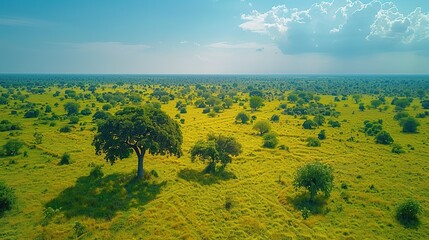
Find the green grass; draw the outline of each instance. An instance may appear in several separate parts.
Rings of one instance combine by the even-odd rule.
[[[320,127],[314,130],[306,130],[302,128],[303,119],[280,115],[280,122],[271,124],[272,130],[278,134],[279,145],[287,145],[290,151],[263,148],[263,138],[252,129],[252,124],[235,124],[235,116],[242,111],[257,116],[257,120],[269,120],[273,114],[280,114],[279,101],[268,102],[258,111],[251,113],[247,104],[246,110],[236,104],[213,118],[201,113],[203,109],[187,106],[187,113],[181,115],[186,124],[181,124],[184,139],[183,150],[184,154],[181,158],[145,155],[145,170],[156,170],[160,178],[138,183],[132,181],[138,161],[135,155],[112,166],[96,155],[91,144],[94,133],[91,129],[95,126],[90,116],[82,116],[79,121],[87,125],[75,125],[71,133],[60,133],[57,129],[68,124],[69,120],[58,121],[56,126],[52,127],[39,120],[22,118],[23,110],[19,109],[17,116],[8,114],[13,108],[13,102],[8,106],[0,106],[0,119],[7,119],[14,123],[21,123],[23,128],[17,136],[9,136],[9,132],[0,132],[0,146],[9,139],[18,138],[24,141],[25,145],[19,156],[0,158],[0,179],[16,190],[17,206],[0,218],[0,239],[32,239],[36,238],[57,239],[75,238],[75,221],[82,224],[87,232],[82,236],[91,239],[130,239],[134,238],[153,239],[380,239],[429,239],[429,193],[427,189],[429,182],[429,118],[419,119],[421,125],[417,134],[403,134],[399,125],[393,118],[395,114],[392,105],[385,113],[372,109],[361,112],[351,98],[337,103],[337,109],[340,113],[341,128]],[[218,132],[235,137],[243,146],[243,153],[234,159],[224,170],[232,175],[221,176],[207,176],[201,173],[206,165],[190,161],[189,149],[198,139],[205,139],[208,132]],[[295,190],[292,185],[294,174],[299,167],[316,160],[332,165],[334,177],[334,187],[328,199],[316,198],[317,205],[309,206],[305,199],[307,193]],[[406,198],[413,198],[420,202],[424,210],[419,219],[421,223],[417,229],[405,229],[395,218],[395,206]],[[363,121],[383,119],[383,129],[389,132],[397,144],[403,146],[406,154],[391,154],[391,146],[380,145],[360,131],[363,127]],[[52,112],[64,115],[63,102],[51,95],[58,89],[53,87],[45,95],[31,95],[28,101],[52,106]],[[316,136],[322,129],[326,130],[326,138],[318,148],[307,147],[305,139]],[[91,179],[88,175],[94,164],[103,164],[104,177],[97,180]],[[87,104],[93,113],[104,104],[92,100],[79,101],[82,110]],[[42,224],[45,217],[43,211],[48,207],[61,210],[46,224]],[[175,100],[161,106],[172,117],[178,113]],[[61,155],[69,152],[72,161],[70,165],[58,165]],[[42,143],[35,146],[33,134],[36,130],[44,135]],[[304,207],[311,210],[312,214],[305,220],[301,214]],[[226,210],[225,204],[227,197],[234,200],[233,208]],[[333,103],[333,96],[322,96],[321,103]],[[362,101],[368,105],[372,96],[365,96]],[[423,109],[407,110],[413,116]],[[122,106],[116,106],[108,112],[115,113]],[[117,89],[123,91],[130,86],[125,85]],[[341,183],[347,183],[347,189],[341,188]],[[28,157],[22,156],[24,151],[28,151]],[[94,101],[96,107],[90,107]],[[347,141],[352,136],[354,141]]]

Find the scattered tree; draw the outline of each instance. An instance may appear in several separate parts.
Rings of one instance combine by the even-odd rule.
[[[270,120],[273,122],[279,122],[280,118],[280,116],[276,114],[272,115],[272,116]]]
[[[206,141],[200,140],[192,147],[190,151],[191,155],[191,160],[194,161],[198,158],[204,162],[208,160],[208,165],[205,169],[204,172],[212,174],[216,172],[216,164],[220,162],[223,170],[229,162],[230,164],[232,160],[232,156],[238,156],[242,152],[241,148],[241,144],[236,141],[234,137],[228,136],[209,134]]]
[[[71,163],[71,158],[70,154],[66,152],[66,153],[63,154],[59,163],[59,165],[67,165]]]
[[[400,125],[402,128],[402,132],[407,133],[416,133],[417,131],[417,127],[421,125],[420,124],[415,118],[411,117],[406,117],[408,118],[404,118],[400,119]]]
[[[274,148],[276,147],[278,143],[277,134],[273,132],[269,132],[263,135],[264,141],[263,147],[268,148]]]
[[[144,174],[143,167],[144,156],[147,151],[152,155],[162,155],[169,154],[179,157],[183,154],[181,149],[182,141],[182,135],[179,124],[168,116],[165,112],[147,105],[145,108],[136,108],[128,107],[119,111],[114,115],[98,123],[98,131],[94,138],[93,143],[98,155],[104,153],[106,161],[110,161],[111,164],[114,164],[116,160],[126,158],[130,155],[130,151],[134,150],[137,156],[138,164],[137,178],[142,179]]]
[[[240,120],[242,124],[248,124],[246,123],[250,120],[250,116],[247,113],[243,112],[239,112],[236,117],[235,120],[236,122],[240,122]]]
[[[80,105],[76,102],[68,102],[64,104],[64,108],[67,113],[67,115],[77,115],[79,112]]]
[[[310,197],[309,201],[312,203],[318,191],[323,192],[327,197],[329,196],[333,186],[333,182],[334,176],[333,178],[332,170],[330,166],[319,162],[313,162],[315,163],[310,163],[302,167],[297,170],[293,184],[296,189],[302,187],[306,188],[310,193]]]
[[[307,141],[307,146],[312,147],[320,147],[321,145],[321,143],[319,139],[314,137],[308,137],[306,141]]]
[[[271,130],[271,126],[269,121],[265,120],[261,120],[261,121],[256,122],[253,127],[254,130],[258,131],[261,136],[266,133],[270,131]]]
[[[415,225],[418,221],[418,214],[422,212],[422,208],[419,202],[413,199],[409,199],[398,205],[396,209],[396,217],[399,222],[406,227]]]
[[[321,130],[318,135],[318,138],[321,140],[325,140],[326,138],[326,131],[325,130]]]
[[[11,210],[14,205],[16,201],[16,198],[13,189],[9,187],[2,181],[0,181],[0,218],[4,213],[5,212]]]
[[[12,139],[8,141],[7,141],[5,145],[3,145],[4,154],[7,156],[15,156],[19,154],[19,150],[23,147],[24,143],[21,140],[17,139]]]
[[[258,96],[253,96],[252,98],[251,96],[249,103],[250,101],[250,106],[252,109],[252,111],[256,111],[259,108],[263,106],[263,98],[262,98]]]
[[[303,125],[302,125],[304,129],[315,129],[317,127],[317,123],[312,120],[307,120],[305,121],[304,121]]]
[[[376,143],[381,144],[388,145],[393,143],[394,141],[390,134],[387,132],[383,130],[376,135],[375,140]]]
[[[41,144],[43,140],[43,134],[39,132],[35,132],[33,135],[35,144]]]

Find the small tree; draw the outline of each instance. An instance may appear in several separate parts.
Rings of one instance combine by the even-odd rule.
[[[160,101],[165,104],[167,104],[169,102],[170,98],[168,95],[163,95],[165,96],[161,96]]]
[[[409,199],[398,205],[398,206],[396,210],[396,217],[398,221],[402,224],[406,226],[411,226],[418,222],[418,217],[417,215],[422,212],[422,208],[420,204],[420,203],[415,200],[411,199]]]
[[[256,122],[253,127],[254,130],[258,131],[260,135],[262,135],[270,131],[271,130],[271,126],[269,121],[265,120],[261,120],[261,121]]]
[[[240,122],[240,120],[242,124],[248,124],[246,123],[250,120],[250,116],[247,113],[243,112],[241,112],[237,114],[236,119],[235,117],[236,122]]]
[[[198,158],[204,162],[208,160],[208,165],[205,169],[204,172],[212,174],[216,172],[216,164],[220,162],[222,165],[222,169],[226,167],[226,165],[232,161],[232,156],[238,156],[242,152],[241,148],[241,144],[236,141],[234,137],[228,136],[209,134],[206,141],[200,140],[192,147],[190,151],[191,155],[191,160],[194,161]]]
[[[13,189],[9,187],[2,181],[0,181],[0,217],[5,213],[3,212],[7,211],[11,210],[16,201],[16,198]]]
[[[312,129],[316,128],[318,124],[312,120],[307,120],[305,121],[304,121],[303,125],[302,125],[304,129]]]
[[[254,96],[252,97],[251,97],[249,102],[250,104],[251,109],[252,107],[252,111],[256,111],[259,108],[263,106],[263,98],[262,98],[258,96]]]
[[[408,118],[402,118],[400,121],[400,126],[402,126],[402,131],[406,133],[416,133],[417,131],[417,127],[421,125],[420,124],[415,118],[411,117],[406,117]]]
[[[321,130],[318,135],[318,138],[321,140],[325,140],[326,138],[326,131],[325,130]]]
[[[41,144],[43,140],[43,134],[39,132],[35,132],[33,135],[35,144]]]
[[[63,154],[59,163],[59,165],[67,165],[71,163],[71,159],[70,154],[66,152],[66,153]]]
[[[276,147],[278,143],[277,134],[273,132],[269,132],[263,135],[264,141],[263,147],[268,148],[274,148]]]
[[[323,125],[325,122],[325,117],[322,115],[319,114],[315,116],[313,121],[319,126],[323,126]]]
[[[68,102],[64,104],[64,108],[67,113],[67,115],[77,115],[79,112],[80,105],[76,102]]]
[[[8,141],[3,147],[4,152],[6,156],[15,156],[19,154],[19,150],[23,147],[24,143],[21,140],[17,139],[12,139]]]
[[[376,143],[381,144],[388,145],[394,142],[394,141],[390,134],[387,132],[383,130],[376,135],[375,139]]]
[[[309,201],[312,202],[319,191],[323,192],[327,197],[329,196],[333,186],[333,182],[334,176],[333,178],[332,170],[330,166],[319,162],[313,162],[315,163],[310,163],[302,167],[297,170],[293,184],[296,189],[302,187],[306,188],[310,193],[310,197]]]
[[[280,116],[276,114],[272,115],[272,116],[270,120],[273,122],[279,122],[280,118]]]
[[[320,147],[321,145],[321,143],[319,139],[314,137],[308,137],[306,141],[307,141],[307,146],[312,147]]]
[[[153,108],[150,104],[143,108],[138,108],[128,107],[119,111],[113,116],[109,116],[106,120],[98,122],[98,131],[93,140],[93,144],[98,155],[104,153],[106,161],[110,161],[113,165],[117,159],[122,159],[127,158],[132,150],[136,153],[138,166],[137,177],[142,180],[144,174],[143,169],[143,163],[146,152],[152,155],[164,155],[168,154],[180,157],[182,153],[181,147],[183,140],[179,124],[174,120],[170,118],[167,114],[159,109]]]

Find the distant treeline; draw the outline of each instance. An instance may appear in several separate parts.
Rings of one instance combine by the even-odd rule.
[[[429,75],[151,75],[107,74],[0,74],[0,85],[4,88],[30,87],[42,89],[54,85],[62,87],[69,87],[87,85],[106,84],[115,84],[120,86],[124,84],[141,85],[179,86],[196,85],[208,85],[215,84],[227,88],[232,87],[238,90],[250,91],[255,90],[268,91],[272,89],[276,89],[281,91],[302,90],[319,94],[338,95],[363,94],[374,94],[388,96],[395,96],[418,97],[420,92],[424,89],[429,89]]]

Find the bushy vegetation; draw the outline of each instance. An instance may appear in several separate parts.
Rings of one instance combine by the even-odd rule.
[[[13,206],[14,206],[16,201],[16,197],[14,193],[14,190],[6,185],[3,181],[0,181],[0,217],[7,211],[11,210]]]
[[[12,139],[8,141],[7,141],[5,145],[3,145],[3,151],[5,156],[14,156],[18,155],[21,148],[22,148],[24,144],[21,140],[17,139]]]
[[[383,130],[384,131],[381,131],[376,135],[375,140],[376,143],[381,144],[387,145],[393,143],[394,141],[390,134],[387,132]]]
[[[312,202],[315,198],[318,191],[323,192],[325,196],[329,196],[332,190],[333,186],[333,182],[334,176],[333,178],[332,170],[330,166],[319,162],[313,162],[315,163],[310,163],[298,169],[296,172],[293,184],[295,188],[305,187],[309,191],[310,195],[309,201]]]
[[[274,148],[276,147],[278,143],[277,134],[273,132],[268,132],[263,135],[264,142],[263,147],[268,148]]]
[[[412,227],[417,225],[418,223],[418,214],[422,212],[422,208],[419,202],[413,199],[408,199],[403,202],[397,206],[396,211],[396,217],[399,222],[403,225],[407,227]]]
[[[312,147],[320,147],[321,145],[321,143],[319,139],[314,137],[308,137],[306,141],[307,141],[307,146]]]
[[[271,125],[269,121],[265,120],[260,120],[254,124],[253,129],[257,131],[260,134],[258,135],[262,135],[269,132],[271,129]]]

